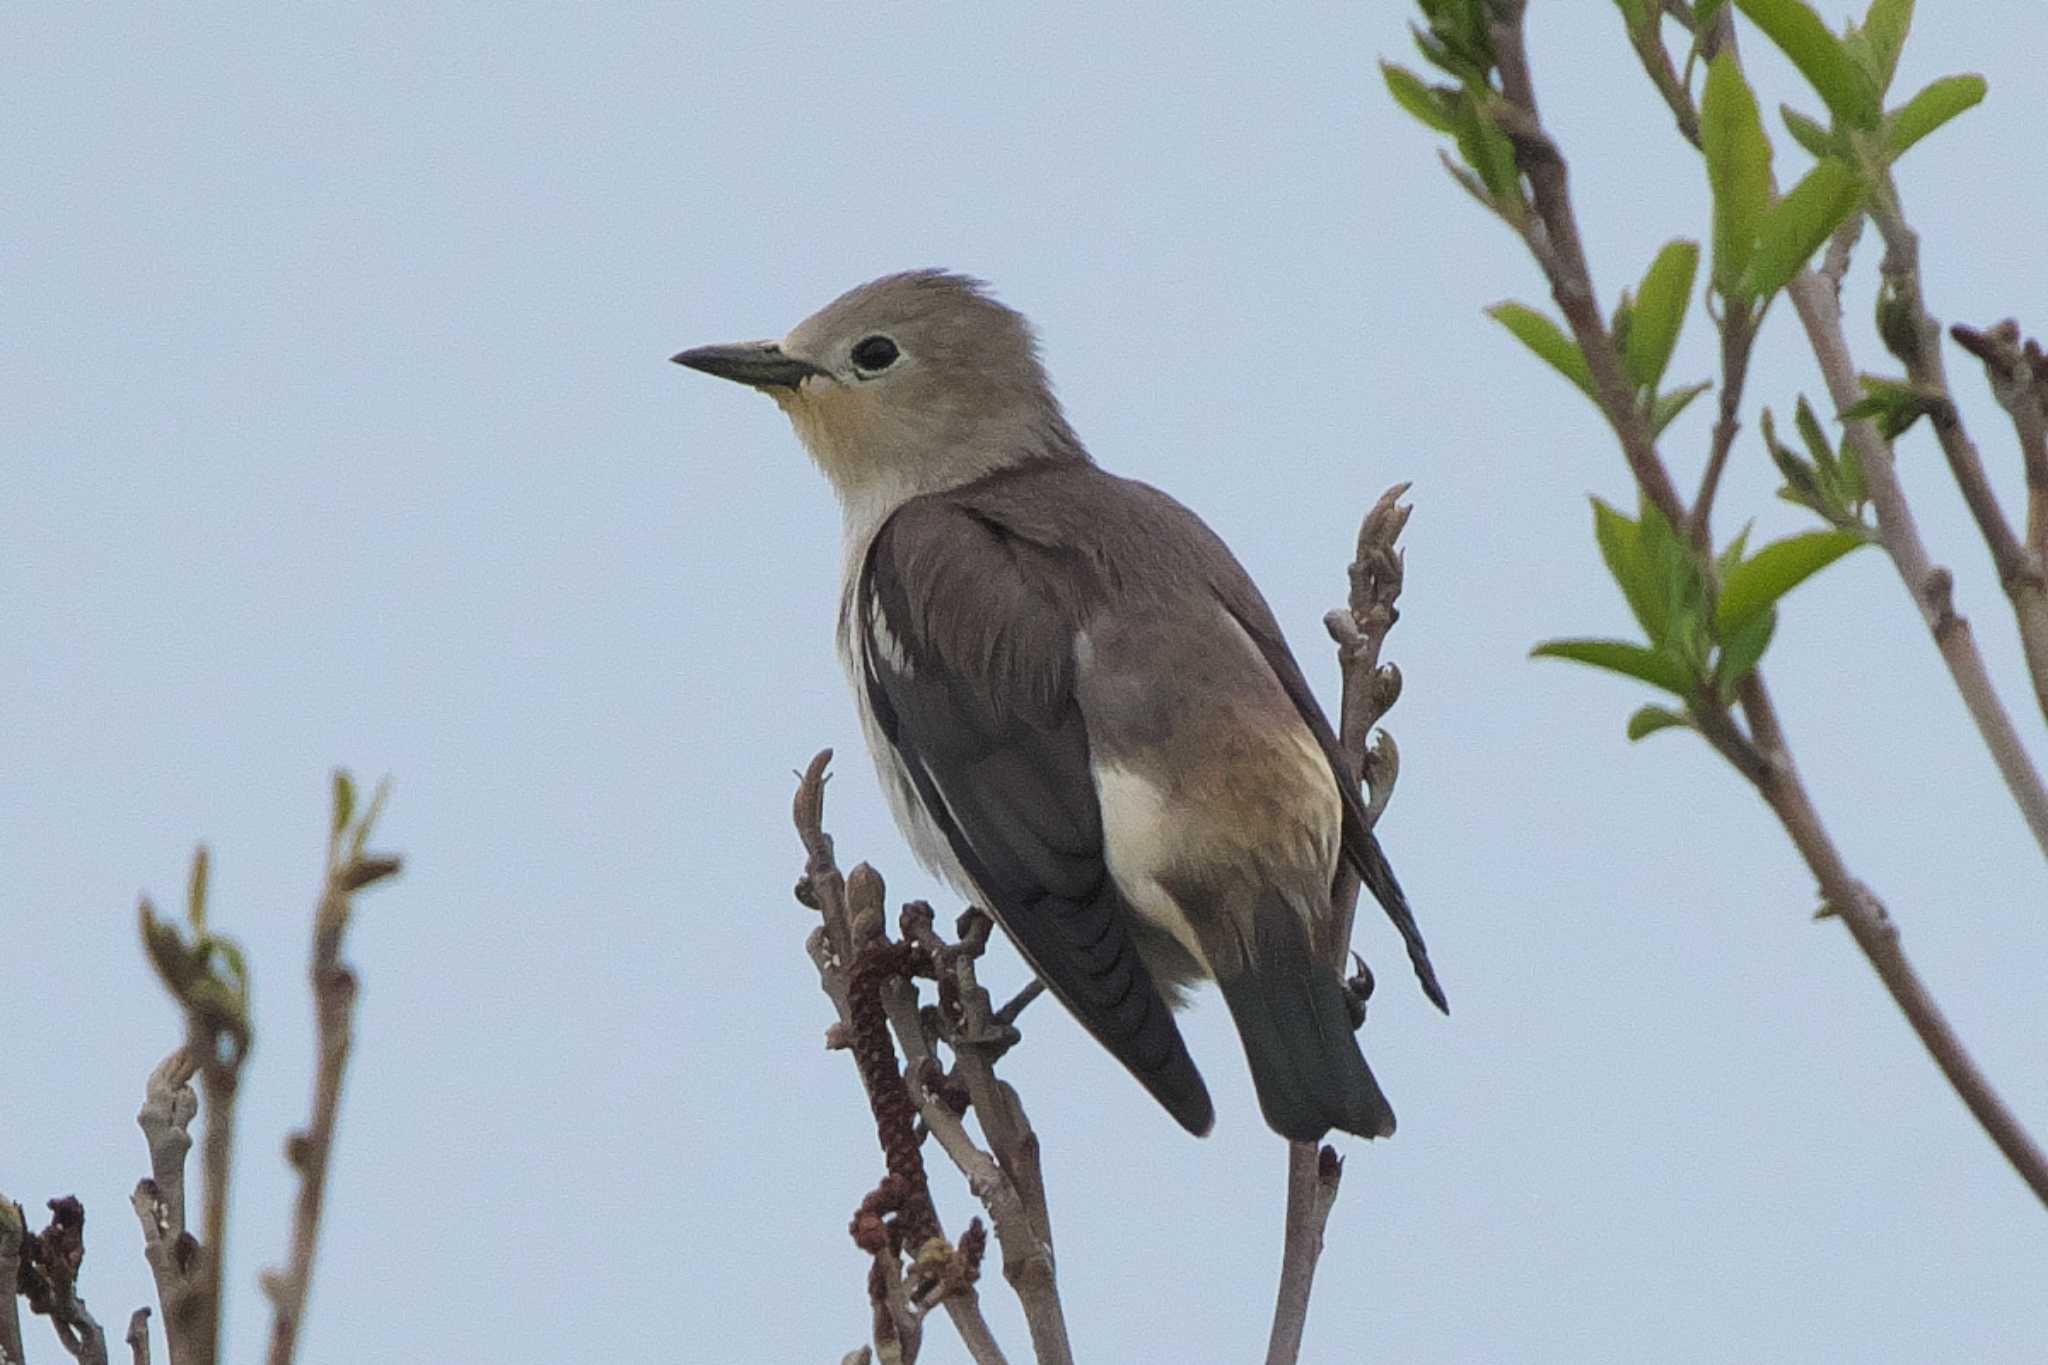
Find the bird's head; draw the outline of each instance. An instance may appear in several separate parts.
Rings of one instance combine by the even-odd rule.
[[[1086,459],[1067,425],[1038,357],[1035,336],[1026,318],[995,300],[978,280],[929,269],[887,276],[851,290],[808,318],[782,339],[698,347],[672,357],[678,364],[750,385],[772,396],[789,416],[801,440],[844,498],[895,500],[959,485],[999,468],[1036,459]]]

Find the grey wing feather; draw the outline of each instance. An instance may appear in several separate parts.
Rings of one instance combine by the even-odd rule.
[[[1130,913],[1108,872],[1082,714],[1071,690],[1076,586],[1040,548],[1011,539],[989,516],[937,499],[916,499],[894,513],[871,545],[856,585],[855,613],[863,684],[879,728],[901,760],[927,813],[1012,939],[1069,1010],[1192,1132],[1207,1132],[1214,1114],[1205,1086],[1128,930]]]

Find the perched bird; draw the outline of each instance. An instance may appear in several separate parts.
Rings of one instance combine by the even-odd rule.
[[[674,362],[760,389],[777,401],[842,501],[847,534],[837,634],[869,744],[899,824],[924,862],[995,917],[1052,991],[1186,1129],[1201,1135],[1213,1125],[1213,1103],[1169,1010],[1199,978],[1217,981],[1240,1034],[1265,1120],[1286,1138],[1313,1142],[1333,1127],[1366,1137],[1391,1135],[1396,1118],[1361,1053],[1330,933],[1332,880],[1347,857],[1400,930],[1425,993],[1442,1009],[1446,1003],[1405,898],[1373,833],[1332,732],[1258,589],[1218,536],[1164,492],[1099,469],[1068,424],[1042,367],[1032,327],[973,279],[935,270],[887,276],[847,292],[781,339],[686,349]]]

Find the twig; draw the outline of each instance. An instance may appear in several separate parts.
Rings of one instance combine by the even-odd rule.
[[[1983,330],[1958,324],[1950,329],[1951,336],[1983,364],[1993,395],[2012,420],[2021,455],[2028,492],[2025,551],[2034,574],[2033,597],[2020,616],[2022,640],[2038,700],[2048,716],[2048,621],[2037,619],[2044,611],[2038,582],[2048,562],[2048,357],[2036,340],[2022,340],[2017,322],[2010,319]]]
[[[76,1197],[66,1196],[47,1201],[53,1217],[40,1234],[26,1232],[18,1205],[12,1206],[7,1225],[23,1227],[17,1235],[17,1280],[5,1286],[10,1302],[17,1287],[33,1314],[47,1316],[62,1346],[82,1365],[109,1365],[105,1333],[77,1292],[76,1284],[85,1252],[83,1237],[85,1209]]]
[[[139,1181],[130,1199],[142,1231],[145,1255],[156,1284],[171,1365],[192,1365],[198,1358],[193,1352],[203,1308],[203,1293],[199,1278],[198,1241],[186,1230],[184,1165],[192,1143],[188,1129],[197,1111],[198,1099],[190,1083],[198,1067],[187,1047],[179,1046],[152,1071],[137,1119],[148,1147],[152,1174]]]
[[[1939,325],[1924,305],[1918,260],[1918,236],[1905,221],[1895,186],[1887,174],[1869,196],[1869,213],[1887,247],[1880,266],[1888,296],[1880,302],[1880,319],[1890,310],[1900,325],[1881,329],[1890,348],[1905,363],[1912,385],[1929,399],[1929,417],[1954,478],[1990,552],[2002,586],[2012,605],[2031,681],[2044,716],[2048,718],[2048,550],[2030,548],[2014,532],[1992,490],[1977,449],[1967,433],[1947,383]],[[2030,512],[2048,495],[2048,456],[2029,461]]]
[[[204,1232],[199,1248],[197,1305],[192,1334],[192,1358],[196,1365],[213,1365],[218,1359],[218,1340],[224,1279],[228,1197],[231,1180],[235,1106],[241,1066],[246,1056],[246,1040],[225,1032],[201,1033],[202,1023],[195,1014],[186,1049],[203,1059],[199,1071],[206,1116],[206,1128],[202,1152],[204,1172]]]
[[[1024,1009],[1047,989],[1042,979],[1035,976],[993,1015],[994,1022],[1001,1025],[1013,1025]]]
[[[1398,619],[1397,601],[1403,586],[1405,562],[1397,543],[1413,509],[1400,501],[1411,486],[1405,482],[1387,489],[1362,520],[1353,560],[1347,571],[1349,586],[1347,605],[1325,614],[1324,624],[1337,648],[1341,682],[1339,746],[1352,769],[1351,780],[1364,782],[1371,792],[1367,810],[1374,822],[1387,803],[1399,765],[1389,736],[1373,740],[1373,730],[1399,697],[1402,683],[1398,667],[1378,662],[1385,638]],[[1349,947],[1360,886],[1355,868],[1342,860],[1333,894],[1333,933],[1325,949],[1341,963]]]
[[[1616,434],[1639,486],[1672,526],[1685,525],[1684,507],[1655,446],[1646,415],[1634,399],[1616,347],[1600,312],[1570,198],[1566,162],[1542,124],[1529,69],[1523,25],[1526,0],[1489,0],[1490,30],[1505,102],[1493,110],[1496,123],[1513,145],[1518,166],[1528,181],[1537,214],[1519,224],[1526,243],[1546,274],[1554,298],[1567,321],[1592,374],[1597,402]]]
[[[1336,645],[1341,678],[1339,746],[1352,771],[1346,780],[1363,780],[1369,787],[1368,820],[1376,824],[1390,797],[1398,769],[1398,752],[1389,736],[1372,739],[1374,729],[1401,694],[1401,675],[1395,665],[1379,663],[1386,636],[1398,619],[1397,601],[1403,586],[1405,563],[1397,542],[1413,509],[1400,501],[1410,486],[1404,482],[1388,489],[1363,519],[1350,569],[1348,602],[1325,615],[1325,625]],[[1291,1365],[1298,1359],[1316,1267],[1341,1180],[1342,1165],[1332,1147],[1292,1142],[1288,1144],[1288,1173],[1281,1270],[1267,1356],[1268,1365]],[[1334,930],[1328,949],[1341,962],[1349,946],[1361,882],[1347,860],[1342,860],[1332,893]]]
[[[1983,1075],[1903,952],[1897,928],[1873,892],[1852,876],[1826,831],[1779,736],[1775,714],[1760,675],[1754,673],[1742,684],[1741,701],[1767,759],[1755,783],[1817,880],[1825,909],[1844,923],[1952,1087],[2037,1198],[2048,1205],[2048,1158]]]
[[[1919,609],[1967,709],[2038,846],[2048,855],[2048,792],[1996,690],[1967,619],[1954,612],[1951,571],[1932,562],[1897,477],[1891,449],[1869,418],[1846,421],[1846,435],[1857,451],[1877,521],[1878,539]],[[1827,277],[1805,270],[1786,287],[1837,410],[1845,410],[1863,398],[1842,326],[1839,300]]]
[[[870,967],[857,995],[852,975],[867,947],[902,950],[886,939],[881,911],[884,889],[880,876],[864,864],[845,877],[837,867],[833,841],[823,826],[823,800],[832,750],[818,752],[800,779],[793,803],[793,819],[806,853],[806,869],[796,888],[797,900],[820,912],[822,921],[806,945],[838,1017],[827,1043],[870,1054],[859,1070],[872,1107],[880,1118],[876,1089],[887,1089],[892,1075],[896,1093],[909,1097],[884,1030],[879,1044],[874,1040],[867,993],[871,985],[884,1016],[897,1027],[913,1069],[930,1063],[913,992],[903,975]],[[978,1224],[970,1228],[959,1249],[944,1246],[943,1227],[925,1192],[922,1215],[928,1222],[925,1247],[909,1247],[913,1257],[930,1255],[946,1267],[930,1285],[979,1365],[1006,1365],[981,1310],[972,1281],[980,1261]],[[867,1242],[880,1241],[882,1250],[871,1250],[870,1285],[876,1353],[884,1360],[914,1359],[922,1312],[931,1302],[911,1303],[895,1248],[870,1234]],[[880,1225],[891,1212],[899,1217],[904,1195],[893,1171],[874,1204],[861,1209]],[[922,1187],[922,1167],[911,1135],[907,1152],[918,1164],[918,1184]],[[866,1041],[856,1043],[856,998]],[[899,1131],[892,1141],[901,1152],[906,1138]],[[861,1214],[856,1214],[855,1238],[862,1237]],[[891,1150],[892,1138],[883,1135],[884,1154]],[[886,1069],[880,1063],[880,1050],[888,1050]]]
[[[1324,1231],[1341,1185],[1343,1163],[1333,1146],[1290,1142],[1285,1242],[1279,1296],[1266,1360],[1268,1365],[1293,1365],[1298,1360],[1314,1277],[1324,1238]]]
[[[27,1232],[24,1216],[19,1205],[5,1195],[0,1195],[0,1365],[24,1365],[25,1355],[21,1334],[17,1303],[22,1253]]]
[[[966,1092],[994,1160],[1016,1194],[1016,1203],[985,1201],[1002,1254],[1004,1275],[1021,1303],[1039,1365],[1072,1365],[1073,1355],[1058,1289],[1048,1200],[1044,1184],[1039,1140],[1014,1089],[995,1075],[993,1062],[1017,1039],[1014,1028],[996,1023],[990,994],[977,981],[974,965],[993,926],[984,914],[971,910],[961,917],[957,947],[936,946],[934,953],[946,1037],[955,1054],[955,1073]],[[906,934],[929,934],[929,909],[921,922],[913,916],[916,906],[905,908]]]
[[[1661,36],[1658,13],[1653,10],[1648,23],[1639,28],[1629,24],[1628,37],[1648,77],[1671,111],[1679,131],[1696,148],[1702,145],[1698,112],[1690,93],[1673,64]]]
[[[1711,515],[1719,484],[1740,426],[1739,412],[1759,317],[1753,315],[1747,300],[1726,299],[1726,313],[1720,325],[1722,373],[1717,417],[1708,459],[1688,523],[1692,541],[1704,553],[1712,551]]]
[[[152,1311],[146,1306],[136,1308],[131,1316],[124,1340],[131,1350],[132,1365],[150,1365],[150,1342],[148,1324]]]
[[[274,1308],[268,1360],[271,1365],[288,1365],[294,1356],[308,1296],[345,1071],[352,1044],[352,1019],[358,988],[356,975],[340,956],[356,893],[401,872],[399,858],[363,853],[363,844],[389,789],[381,784],[353,839],[349,837],[348,810],[339,810],[331,832],[322,890],[315,909],[313,938],[308,973],[314,1001],[318,1055],[311,1115],[306,1127],[287,1136],[284,1152],[301,1179],[294,1211],[290,1257],[286,1270],[265,1272],[261,1283]]]

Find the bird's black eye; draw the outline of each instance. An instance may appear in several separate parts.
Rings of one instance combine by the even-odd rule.
[[[885,369],[899,357],[899,348],[889,337],[882,335],[870,335],[859,342],[852,348],[851,357],[855,365],[863,371],[873,372]]]

